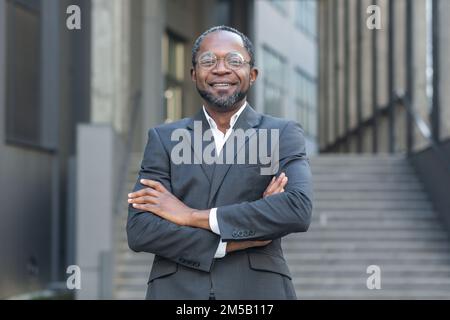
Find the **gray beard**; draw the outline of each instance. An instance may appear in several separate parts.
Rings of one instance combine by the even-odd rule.
[[[206,91],[202,90],[197,87],[197,89],[200,95],[207,103],[216,108],[223,111],[227,111],[232,110],[235,105],[246,97],[248,91],[238,91],[229,96],[225,96],[217,97]]]

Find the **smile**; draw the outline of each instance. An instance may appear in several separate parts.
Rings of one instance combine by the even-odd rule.
[[[208,84],[211,86],[215,88],[228,88],[235,85],[234,83],[221,83],[217,82],[219,83],[214,83]]]

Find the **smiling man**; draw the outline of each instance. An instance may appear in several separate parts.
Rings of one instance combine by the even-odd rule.
[[[281,246],[281,238],[291,233],[307,231],[311,220],[312,204],[311,172],[305,150],[303,131],[297,123],[257,113],[246,101],[248,91],[259,76],[255,65],[253,45],[245,35],[230,27],[220,26],[205,31],[196,41],[193,47],[191,77],[203,101],[203,106],[194,117],[149,129],[149,136],[137,183],[129,198],[129,213],[127,226],[128,244],[133,251],[154,253],[155,257],[148,283],[147,299],[297,299]],[[181,129],[187,130],[192,149],[196,143],[193,131],[198,123],[205,133],[209,132],[213,140],[214,153],[218,156],[230,152],[237,158],[242,152],[246,159],[260,149],[248,148],[250,137],[235,147],[233,143],[235,131],[246,130],[256,136],[265,130],[278,131],[276,145],[278,149],[277,171],[270,175],[261,175],[261,162],[244,164],[195,162],[179,164],[174,163],[172,152],[178,141],[172,139],[173,131]],[[202,155],[193,150],[198,160]]]

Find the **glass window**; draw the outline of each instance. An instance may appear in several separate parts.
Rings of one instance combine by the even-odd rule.
[[[296,89],[295,94],[295,101],[297,113],[297,120],[302,126],[305,132],[305,134],[314,138],[316,137],[317,106],[316,95],[317,85],[315,80],[310,76],[304,72],[300,70],[295,70],[295,85]]]
[[[316,28],[316,0],[302,0],[300,1],[296,1],[296,7],[295,11],[296,19],[296,24],[299,28],[301,30],[307,35],[315,39],[317,35]]]
[[[6,119],[6,138],[8,141],[35,145],[39,145],[41,136],[40,91],[40,43],[41,39],[40,34],[40,1],[10,0],[6,2],[7,14],[7,58]]]
[[[279,10],[282,14],[286,14],[288,11],[287,5],[288,5],[287,1],[285,0],[269,0],[270,3]]]
[[[162,41],[162,57],[163,71],[165,75],[165,89],[164,93],[165,101],[165,112],[166,122],[171,122],[180,119],[182,116],[183,94],[183,83],[185,76],[185,45],[183,41],[169,33],[164,33]]]
[[[262,68],[264,88],[264,109],[267,114],[280,117],[283,115],[285,88],[284,78],[285,74],[285,65],[283,59],[273,51],[267,48],[263,48]]]

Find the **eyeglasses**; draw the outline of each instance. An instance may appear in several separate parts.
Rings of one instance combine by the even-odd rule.
[[[225,67],[228,69],[237,70],[241,68],[246,64],[250,63],[249,61],[245,61],[244,57],[238,52],[231,52],[227,54],[224,58],[218,58],[214,53],[210,52],[205,52],[200,55],[197,61],[198,65],[202,68],[208,70],[212,69],[216,67],[218,61],[222,59],[224,60]]]

